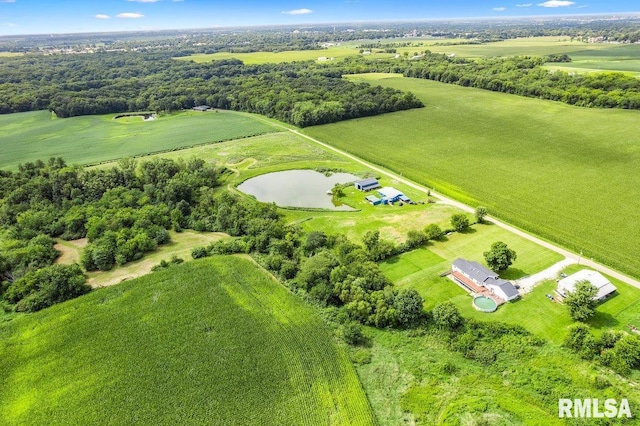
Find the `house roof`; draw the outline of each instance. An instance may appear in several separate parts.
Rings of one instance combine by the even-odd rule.
[[[453,263],[453,265],[474,280],[480,283],[484,282],[488,279],[498,279],[498,275],[476,262],[458,258]]]
[[[365,197],[366,200],[373,203],[374,202],[380,201],[381,200],[377,197],[373,195],[370,195]]]
[[[469,261],[458,257],[453,263],[456,268],[463,272],[473,280],[486,286],[495,286],[500,288],[502,292],[506,295],[508,299],[518,296],[518,292],[514,285],[510,282],[499,278],[499,276],[494,272],[473,261]]]
[[[378,193],[385,198],[389,198],[391,199],[396,198],[403,195],[402,192],[401,192],[396,189],[392,187],[384,187],[380,189],[379,188]]]
[[[561,279],[558,283],[558,291],[563,294],[570,292],[575,291],[576,284],[580,281],[586,280],[596,287],[598,291],[594,299],[600,299],[617,290],[617,289],[608,279],[598,272],[593,270],[583,269],[565,278]]]
[[[500,279],[497,279],[493,285],[495,285],[499,287],[504,293],[507,297],[508,299],[512,299],[514,297],[518,296],[519,294],[517,290],[513,284],[511,282]]]

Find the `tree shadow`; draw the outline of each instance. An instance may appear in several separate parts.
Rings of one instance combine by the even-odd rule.
[[[395,255],[391,257],[384,260],[382,263],[387,264],[395,264],[399,262],[400,260],[400,255]]]
[[[516,268],[508,268],[507,270],[503,271],[500,273],[500,277],[507,280],[514,280],[522,278],[528,275],[526,272],[520,269]]]
[[[470,226],[465,229],[466,230],[461,231],[457,231],[460,233],[465,235],[469,234],[473,234],[478,232],[474,227]]]
[[[609,313],[598,311],[596,309],[596,314],[592,318],[588,320],[588,324],[594,328],[598,329],[607,328],[613,328],[619,326],[620,322],[612,315]]]

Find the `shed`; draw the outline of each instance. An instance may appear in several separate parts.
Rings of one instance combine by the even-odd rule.
[[[203,105],[199,106],[193,107],[193,110],[196,111],[203,112],[207,111],[211,109],[211,107],[207,105]]]
[[[354,182],[354,185],[358,190],[363,191],[368,191],[382,187],[381,186],[376,178],[369,178],[365,179]]]
[[[617,290],[617,289],[608,279],[598,272],[593,270],[583,269],[559,281],[557,290],[564,298],[571,292],[575,291],[576,285],[579,281],[588,281],[597,288],[598,291],[594,299],[602,301],[608,297]]]
[[[378,205],[382,203],[382,200],[379,198],[373,195],[370,195],[365,197],[366,200],[373,205]]]

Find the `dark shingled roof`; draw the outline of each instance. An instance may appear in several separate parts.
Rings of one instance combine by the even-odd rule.
[[[476,262],[472,261],[468,261],[464,259],[458,258],[452,264],[462,271],[463,271],[471,278],[476,281],[480,283],[485,282],[488,278],[494,279],[498,279],[498,275],[492,271],[489,270]]]
[[[499,278],[497,274],[476,262],[458,258],[452,264],[462,271],[476,282],[485,284],[498,286],[504,293],[509,298],[517,296],[518,292],[514,285],[510,282]]]

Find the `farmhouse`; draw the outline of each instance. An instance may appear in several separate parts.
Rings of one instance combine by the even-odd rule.
[[[594,299],[602,301],[608,297],[618,289],[610,282],[610,281],[597,271],[583,269],[559,281],[557,290],[559,294],[565,297],[571,292],[575,291],[576,284],[581,281],[588,281],[597,288],[598,291]]]
[[[403,194],[403,193],[392,187],[385,187],[378,190],[378,193],[382,199],[382,203],[389,204],[399,201],[410,202],[410,199]]]
[[[366,179],[354,182],[354,187],[361,191],[368,191],[382,187],[381,186],[376,178],[369,178],[367,179]]]
[[[482,293],[485,288],[493,296],[495,296],[503,301],[511,301],[516,299],[520,296],[518,292],[511,282],[499,278],[497,274],[489,270],[476,262],[458,258],[452,263],[452,275],[456,281],[475,293]]]

